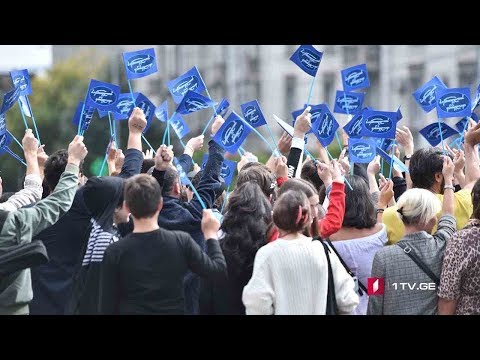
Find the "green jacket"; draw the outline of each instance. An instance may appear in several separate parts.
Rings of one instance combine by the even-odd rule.
[[[46,228],[54,224],[64,214],[70,209],[78,186],[78,178],[79,168],[73,164],[68,164],[57,185],[53,193],[30,208],[22,208],[8,214],[0,234],[0,247],[4,247],[31,242],[33,237]],[[26,269],[19,272],[12,274],[0,279],[0,315],[28,314],[29,310],[28,305],[33,298],[33,294],[31,284],[30,269]]]

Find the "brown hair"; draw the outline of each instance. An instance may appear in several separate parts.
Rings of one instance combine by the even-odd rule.
[[[276,226],[281,230],[292,232],[298,232],[302,231],[309,226],[309,222],[311,218],[310,208],[307,197],[302,191],[296,190],[288,190],[279,197],[275,203],[273,210],[273,220]]]
[[[268,197],[273,194],[274,190],[276,186],[276,178],[264,164],[257,163],[248,163],[243,167],[238,175],[237,180],[237,187],[241,186],[244,183],[251,181],[256,182],[260,187],[263,193]]]
[[[473,210],[471,218],[480,220],[480,179],[475,182],[471,192],[472,200]]]
[[[308,199],[314,195],[318,195],[317,191],[312,183],[306,180],[297,178],[292,178],[283,183],[276,195],[279,196],[290,190],[295,190],[303,192],[307,197]],[[306,229],[303,235],[310,236],[319,236],[318,219],[313,217],[313,221],[311,227]]]
[[[148,218],[153,216],[157,211],[158,205],[162,200],[161,189],[156,179],[150,175],[144,174],[140,174],[126,180],[124,188],[124,199],[134,218]]]

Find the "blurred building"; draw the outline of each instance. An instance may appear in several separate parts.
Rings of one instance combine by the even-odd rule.
[[[131,81],[135,91],[141,91],[157,104],[169,97],[170,113],[175,107],[166,87],[166,81],[171,80],[196,65],[200,71],[212,98],[218,101],[224,96],[229,100],[235,111],[240,112],[240,103],[258,99],[269,124],[276,133],[280,133],[272,117],[273,113],[290,122],[292,110],[301,108],[307,99],[312,78],[288,60],[299,45],[113,45],[77,46],[53,45],[53,63],[86,49],[95,49],[99,56],[107,56],[116,69],[123,69],[122,52],[155,46],[158,62],[158,74]],[[470,45],[313,45],[324,53],[315,82],[311,103],[327,103],[332,110],[336,90],[342,89],[340,70],[361,63],[367,64],[371,86],[366,91],[365,104],[379,110],[394,111],[400,106],[404,117],[400,124],[408,125],[415,131],[436,120],[436,112],[424,113],[414,100],[410,93],[437,74],[448,87],[470,87],[475,90],[479,80],[479,62],[480,46]],[[212,114],[208,109],[188,116],[186,120],[193,133],[197,133]],[[337,119],[342,126],[347,122],[346,116],[337,114]],[[247,141],[254,146],[259,139],[251,135]],[[455,119],[450,119],[448,123],[453,124]]]

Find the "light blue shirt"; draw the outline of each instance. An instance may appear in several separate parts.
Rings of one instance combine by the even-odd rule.
[[[385,245],[388,239],[385,225],[381,223],[382,229],[378,232],[366,237],[346,240],[332,241],[333,245],[342,258],[345,263],[356,276],[361,283],[367,288],[367,280],[371,275],[372,266],[375,253]],[[368,303],[368,295],[365,292],[360,298],[360,302],[356,309],[350,314],[355,315],[366,315]]]

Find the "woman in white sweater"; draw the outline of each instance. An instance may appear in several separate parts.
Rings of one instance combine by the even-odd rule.
[[[308,200],[302,192],[295,190],[289,190],[280,196],[276,201],[273,212],[273,219],[280,232],[280,238],[260,248],[255,257],[253,276],[243,290],[242,300],[245,306],[247,315],[324,315],[326,311],[326,306],[328,286],[328,266],[324,248],[320,241],[312,241],[312,237],[307,237],[302,234],[305,228],[311,225],[312,219]],[[334,281],[338,313],[347,314],[353,311],[360,301],[354,289],[355,284],[352,278],[346,271],[334,253],[330,252],[330,257]]]

